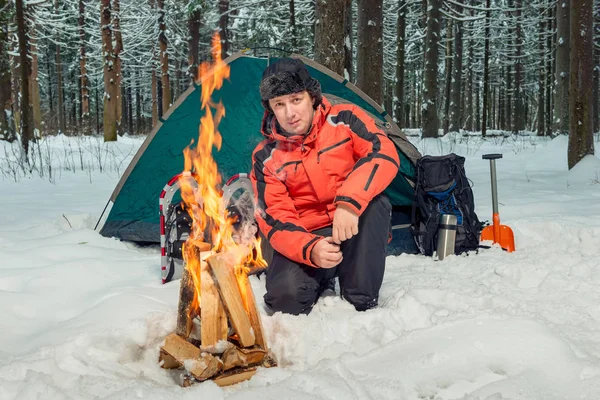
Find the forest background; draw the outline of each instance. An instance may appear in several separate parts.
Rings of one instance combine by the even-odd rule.
[[[225,56],[243,50],[255,56],[283,56],[295,53],[309,56],[354,83],[390,113],[400,128],[417,128],[422,137],[437,137],[450,132],[481,132],[482,136],[535,132],[538,136],[569,134],[568,164],[571,168],[587,154],[593,154],[593,133],[600,132],[600,0],[216,0],[212,1],[196,0],[0,0],[0,123],[0,140],[21,140],[21,159],[27,165],[33,151],[29,144],[46,135],[103,135],[105,141],[116,141],[119,135],[146,135],[180,95],[197,78],[198,64],[210,57],[210,37],[219,30]]]

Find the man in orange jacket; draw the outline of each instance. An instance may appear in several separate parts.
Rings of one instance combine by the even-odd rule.
[[[399,158],[393,142],[379,129],[365,111],[354,105],[344,104],[332,105],[321,93],[320,83],[310,75],[301,60],[285,58],[268,66],[263,73],[259,91],[265,111],[261,130],[265,138],[254,150],[251,177],[257,201],[256,217],[260,230],[274,248],[273,260],[267,270],[265,302],[272,310],[294,314],[309,313],[320,295],[331,283],[334,277],[339,277],[341,296],[361,311],[376,307],[384,273],[386,248],[390,232],[391,206],[386,196],[381,193],[395,177],[399,168]]]

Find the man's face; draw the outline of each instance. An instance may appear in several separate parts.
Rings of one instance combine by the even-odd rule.
[[[311,126],[314,112],[313,105],[313,100],[306,90],[305,91],[288,95],[280,96],[269,100],[269,104],[277,119],[281,127],[287,132],[293,135],[304,135]]]

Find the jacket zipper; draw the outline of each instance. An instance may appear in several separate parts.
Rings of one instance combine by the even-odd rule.
[[[275,172],[276,174],[280,173],[286,166],[295,164],[295,171],[297,171],[298,164],[302,163],[300,162],[302,161],[292,161],[282,164]]]
[[[317,156],[317,161],[319,164],[320,160],[320,155],[325,152],[337,147],[351,140],[351,138],[349,137],[339,142],[329,146],[323,149],[318,151]]]

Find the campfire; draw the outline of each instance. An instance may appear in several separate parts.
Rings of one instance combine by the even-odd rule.
[[[184,152],[185,159],[184,172],[180,180],[182,200],[193,221],[191,234],[184,246],[184,268],[181,281],[176,331],[167,337],[161,349],[159,361],[163,368],[184,368],[181,384],[186,387],[198,381],[212,379],[220,386],[233,384],[250,378],[260,366],[270,367],[276,365],[274,358],[269,354],[254,296],[247,274],[257,268],[263,268],[267,265],[261,254],[261,248],[255,225],[238,220],[239,213],[228,212],[228,205],[224,203],[220,190],[221,180],[216,163],[212,157],[213,146],[220,151],[221,137],[217,128],[225,112],[223,104],[212,102],[211,94],[222,87],[224,79],[229,78],[229,66],[222,61],[219,35],[215,34],[212,39],[213,63],[204,63],[200,66],[198,79],[202,85],[201,107],[205,113],[201,120],[199,136],[196,146],[190,145]]]

